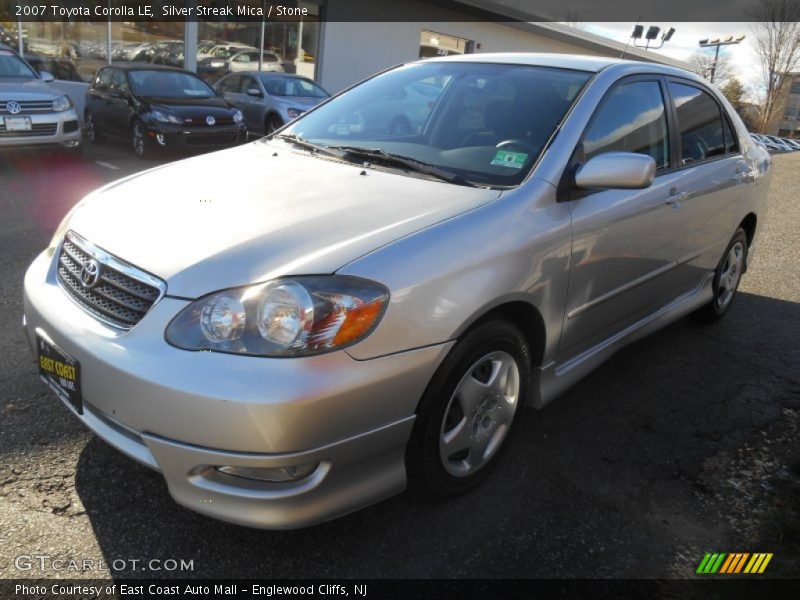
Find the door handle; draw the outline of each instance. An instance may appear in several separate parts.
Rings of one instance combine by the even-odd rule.
[[[689,195],[688,192],[679,192],[674,187],[670,192],[670,194],[664,202],[668,205],[675,205],[687,199]]]

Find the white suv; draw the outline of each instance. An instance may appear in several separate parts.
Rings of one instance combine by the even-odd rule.
[[[77,115],[72,102],[68,97],[51,88],[47,83],[53,80],[53,76],[45,72],[39,74],[13,50],[6,46],[0,44],[0,148],[12,146],[52,146],[73,152],[79,151],[81,147],[81,130]]]

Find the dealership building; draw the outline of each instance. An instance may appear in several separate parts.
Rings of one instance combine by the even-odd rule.
[[[372,0],[321,0],[282,3],[302,11],[302,16],[271,17],[249,22],[192,20],[165,22],[123,21],[93,22],[50,22],[0,21],[5,42],[20,46],[38,68],[54,73],[58,85],[81,107],[85,89],[99,67],[117,61],[152,61],[148,49],[158,45],[169,50],[173,63],[195,71],[211,53],[230,53],[241,47],[261,48],[270,60],[281,63],[277,70],[312,77],[333,94],[386,67],[418,58],[454,54],[493,52],[550,52],[604,56],[654,62],[687,68],[685,63],[559,23],[535,21],[536,17],[509,8],[507,0],[467,0],[442,3],[419,0],[381,0],[380,20],[368,21],[376,6]],[[238,0],[238,4],[262,7],[262,0]],[[258,63],[238,67],[258,69]],[[97,3],[77,1],[75,5]]]

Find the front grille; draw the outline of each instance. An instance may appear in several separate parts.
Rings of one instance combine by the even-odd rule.
[[[231,116],[225,116],[215,117],[215,121],[214,125],[209,126],[206,121],[206,115],[198,116],[189,117],[184,119],[184,124],[193,126],[214,128],[222,126],[229,126],[234,124],[233,117]]]
[[[56,134],[58,123],[46,123],[44,124],[32,124],[32,129],[27,131],[6,131],[5,125],[0,125],[0,138],[5,137],[32,137],[51,136]]]
[[[58,280],[63,288],[80,306],[100,320],[123,329],[129,329],[138,323],[165,291],[165,284],[152,276],[105,253],[71,231],[66,235],[58,257]],[[93,259],[98,265],[96,280],[88,276],[85,268]]]
[[[17,101],[22,110],[18,114],[22,115],[26,114],[48,112],[52,112],[53,106],[53,100],[42,100],[40,101]],[[10,102],[14,100],[8,101],[0,101],[0,115],[6,115],[10,114],[7,108],[7,102]]]

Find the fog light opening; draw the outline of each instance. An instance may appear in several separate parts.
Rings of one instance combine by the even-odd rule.
[[[80,144],[80,140],[71,140],[67,142],[66,141],[65,146],[71,148],[76,147]]]
[[[216,470],[223,474],[244,479],[273,483],[282,483],[295,482],[304,479],[313,473],[319,465],[319,461],[294,466],[265,468],[267,467],[246,467],[226,466],[216,467]]]
[[[163,133],[157,133],[155,137],[156,137],[157,142],[162,146],[166,146],[166,142],[165,137]]]

